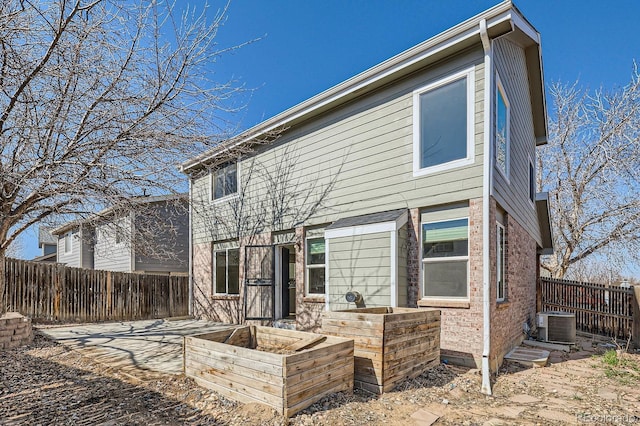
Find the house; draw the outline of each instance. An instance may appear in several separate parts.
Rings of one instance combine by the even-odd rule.
[[[547,143],[547,120],[539,33],[508,0],[304,102],[264,122],[180,166],[190,176],[192,209],[192,284],[194,314],[228,322],[256,320],[293,325],[300,330],[318,330],[322,311],[354,308],[354,295],[360,294],[366,306],[402,306],[441,309],[442,315],[441,355],[452,362],[482,367],[485,381],[507,353],[522,341],[524,324],[535,325],[536,289],[539,256],[552,249],[546,194],[536,192],[536,148]]]
[[[146,196],[133,199],[122,208],[110,207],[84,220],[72,221],[51,231],[56,238],[58,254],[58,262],[74,267],[102,270],[156,274],[186,274],[188,270],[188,208],[186,195],[167,195],[165,196]]]
[[[41,251],[41,255],[34,258],[33,261],[44,262],[57,262],[57,245],[58,239],[51,234],[51,229],[44,226],[40,226],[38,230],[38,246]]]

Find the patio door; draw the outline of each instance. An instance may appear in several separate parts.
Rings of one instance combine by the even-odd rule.
[[[275,318],[275,245],[253,245],[251,246],[245,246],[244,271],[244,312],[246,320],[264,320],[273,321]]]

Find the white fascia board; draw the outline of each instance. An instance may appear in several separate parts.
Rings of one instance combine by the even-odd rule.
[[[397,247],[397,231],[393,230],[390,234],[391,243],[390,252],[390,261],[391,265],[390,270],[391,270],[390,277],[390,307],[398,307],[398,270]]]
[[[486,19],[487,29],[510,20],[517,14],[513,13],[510,2],[504,2],[419,44],[317,95],[245,131],[236,143],[219,151],[215,147],[209,155],[205,153],[202,157],[187,161],[180,165],[180,171],[185,172],[202,163],[206,162],[227,151],[254,138],[284,126],[290,122],[338,100],[371,84],[453,46],[473,37],[480,36],[479,23],[482,19]]]

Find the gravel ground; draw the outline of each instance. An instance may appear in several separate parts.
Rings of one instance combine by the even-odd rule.
[[[514,424],[568,424],[596,420],[592,423],[640,424],[640,355],[627,355],[629,361],[613,370],[591,352],[582,350],[571,354],[555,354],[553,366],[535,369],[506,364],[497,377],[492,398],[479,394],[480,376],[478,371],[443,365],[434,368],[415,379],[403,383],[397,390],[378,397],[357,391],[352,394],[335,394],[325,398],[287,421],[279,417],[268,407],[258,404],[238,404],[200,387],[188,378],[152,373],[128,374],[106,365],[94,362],[90,357],[68,349],[37,335],[34,342],[28,346],[0,353],[0,425],[243,425],[412,425],[430,415],[440,416],[437,425]]]

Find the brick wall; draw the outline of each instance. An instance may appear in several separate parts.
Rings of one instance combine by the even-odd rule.
[[[408,307],[416,308],[420,296],[420,278],[419,274],[421,261],[420,256],[420,210],[416,208],[409,210],[407,229],[408,230],[407,249],[407,292],[408,290],[407,301]]]
[[[296,232],[296,326],[298,330],[316,332],[320,332],[322,312],[325,310],[325,296],[307,296],[305,288],[306,273],[304,252],[305,248],[305,231],[303,227],[297,227]]]
[[[531,327],[535,321],[536,299],[536,242],[520,224],[514,220],[512,216],[507,215],[505,224],[507,253],[506,284],[506,300],[502,303],[495,303],[497,287],[492,286],[491,331],[491,365],[495,366],[500,364],[505,354],[520,343],[524,337],[523,330],[523,323],[528,322]],[[497,236],[493,234],[492,248],[495,254]],[[496,269],[492,266],[492,283],[496,282]]]
[[[194,316],[214,321],[226,323],[240,323],[242,319],[242,308],[239,295],[213,295],[212,254],[212,243],[202,243],[193,245],[193,268]],[[243,250],[241,250],[240,254],[242,263]]]
[[[483,344],[482,284],[482,199],[471,199],[469,203],[469,302],[436,303],[421,300],[420,287],[420,213],[419,209],[410,209],[408,266],[408,293],[409,306],[428,307],[434,307],[441,310],[441,355],[443,359],[459,364],[480,366],[482,356]]]
[[[33,337],[32,330],[31,319],[24,316],[16,312],[9,312],[0,317],[0,349],[7,349],[19,347],[30,342]]]

